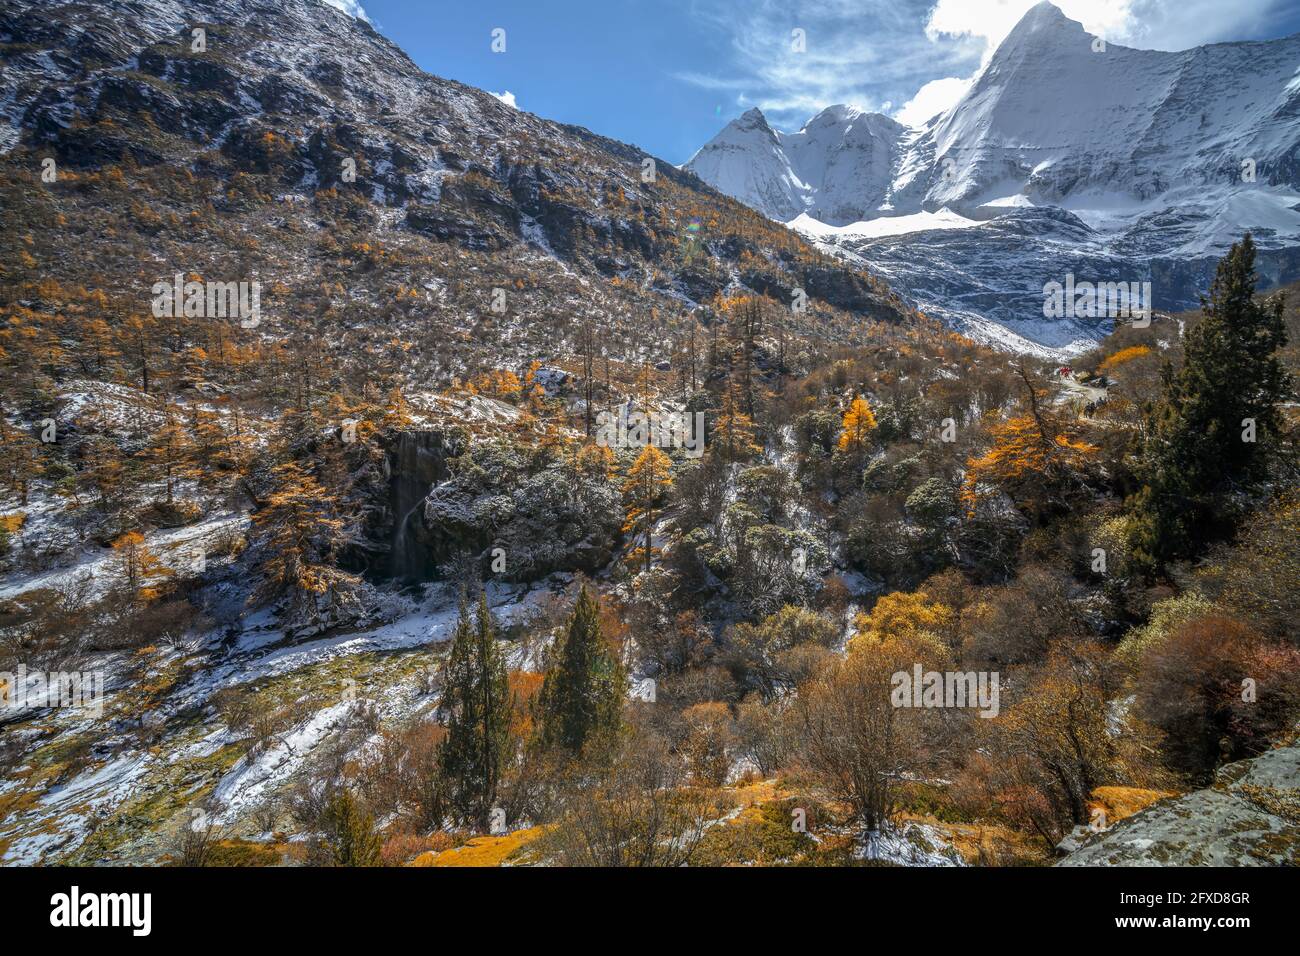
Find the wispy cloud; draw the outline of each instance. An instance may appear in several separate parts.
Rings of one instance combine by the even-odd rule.
[[[848,103],[867,110],[886,111],[913,98],[926,81],[946,75],[967,76],[978,65],[983,43],[978,37],[954,36],[937,40],[927,36],[924,29],[931,0],[761,0],[746,4],[743,14],[725,0],[703,0],[694,8],[695,14],[728,39],[726,55],[715,70],[676,74],[676,78],[701,88],[727,93],[734,107],[759,106],[776,124],[794,129],[819,110],[835,103]]]
[[[1037,0],[747,0],[742,8],[730,0],[694,0],[692,14],[726,39],[725,52],[715,69],[675,73],[676,80],[724,94],[734,107],[758,106],[779,126],[792,130],[829,104],[844,103],[892,114],[902,122],[916,126],[955,103],[1002,40]],[[1057,0],[1057,5],[1069,17],[1112,42],[1155,49],[1178,49],[1233,38],[1261,28],[1284,0]],[[801,48],[794,30],[803,30]]]
[[[972,78],[945,77],[927,82],[895,113],[895,118],[901,123],[911,126],[921,126],[930,118],[948,109],[962,97],[972,84]]]
[[[355,18],[366,22],[370,22],[370,18],[358,0],[324,0],[325,3]]]
[[[1252,35],[1261,30],[1287,0],[1234,0],[1230,4],[1217,0],[1051,0],[1068,17],[1081,23],[1087,31],[1116,43],[1148,49],[1175,50]],[[967,36],[984,40],[986,60],[1020,19],[1039,0],[937,0],[927,22],[926,34],[936,39],[946,36]]]

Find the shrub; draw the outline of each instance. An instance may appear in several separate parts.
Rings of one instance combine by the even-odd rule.
[[[1212,612],[1190,617],[1173,626],[1164,640],[1147,647],[1140,657],[1135,683],[1137,712],[1167,734],[1162,748],[1170,768],[1203,781],[1218,764],[1260,753],[1274,739],[1289,729],[1300,709],[1300,649],[1268,642],[1255,629],[1234,616]]]

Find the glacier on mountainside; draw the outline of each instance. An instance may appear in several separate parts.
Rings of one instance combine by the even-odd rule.
[[[1213,274],[1214,262],[1244,231],[1251,230],[1260,249],[1259,267],[1267,285],[1300,279],[1300,35],[1265,41],[1219,43],[1176,52],[1131,49],[1095,38],[1048,1],[1028,10],[956,105],[913,130],[846,106],[829,107],[793,135],[772,129],[759,109],[751,109],[698,151],[685,166],[715,187],[803,233],[820,246],[873,268],[918,307],[980,337],[1053,355],[1085,346],[1110,330],[1109,322],[1049,319],[1042,315],[1043,285],[1072,273],[1083,280],[1150,281],[1157,309],[1192,309]]]

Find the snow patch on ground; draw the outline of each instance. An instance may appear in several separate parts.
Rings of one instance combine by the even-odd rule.
[[[353,701],[344,701],[319,711],[257,755],[242,757],[218,784],[213,793],[214,800],[222,809],[217,818],[219,822],[230,823],[277,789],[296,774],[306,759],[331,731],[345,725],[357,703]]]
[[[900,826],[888,828],[867,834],[855,850],[854,855],[855,859],[884,861],[904,866],[953,867],[964,865],[959,853],[946,842],[938,827],[913,821],[907,821]]]
[[[819,239],[831,236],[859,238],[873,238],[942,229],[962,229],[980,225],[979,221],[962,216],[945,207],[936,212],[919,212],[914,214],[879,218],[855,222],[844,226],[831,226],[814,219],[805,213],[786,223],[787,227],[814,239]]]

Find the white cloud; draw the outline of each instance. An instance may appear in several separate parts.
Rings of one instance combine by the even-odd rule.
[[[353,17],[369,23],[370,19],[366,12],[358,0],[324,0],[325,3]]]
[[[743,108],[758,104],[778,128],[796,128],[819,110],[836,103],[857,103],[869,110],[888,112],[900,103],[893,115],[908,125],[921,123],[953,104],[1036,0],[744,0],[745,16],[737,16],[737,0],[686,0],[702,23],[728,40],[709,68],[674,74],[675,79],[718,94],[719,101]],[[1287,0],[1053,0],[1066,16],[1113,43],[1147,49],[1178,50],[1268,32]],[[804,29],[805,49],[793,51],[791,30]]]
[[[491,95],[499,100],[511,108],[518,109],[515,94],[507,90],[499,93],[488,91]]]
[[[971,86],[972,80],[967,78],[948,77],[927,82],[919,89],[917,93],[894,114],[894,118],[905,125],[915,127],[922,126],[928,119],[946,110],[956,103]]]
[[[1067,17],[1081,23],[1087,31],[1115,43],[1149,49],[1178,50],[1242,36],[1242,30],[1262,20],[1276,0],[1233,0],[1232,4],[1217,0],[1051,0]],[[938,0],[931,12],[925,28],[926,35],[936,41],[943,37],[970,37],[985,41],[984,59],[986,63],[1001,42],[1037,0]]]
[[[757,105],[780,128],[796,128],[817,112],[833,104],[855,104],[867,111],[890,111],[930,77],[960,74],[977,66],[980,44],[969,38],[953,38],[939,45],[927,38],[922,29],[932,0],[745,0],[744,16],[737,16],[735,0],[691,0],[694,12],[709,28],[718,30],[729,42],[712,69],[674,73],[676,79],[719,94],[722,102],[742,107]],[[793,30],[803,30],[796,45]]]

